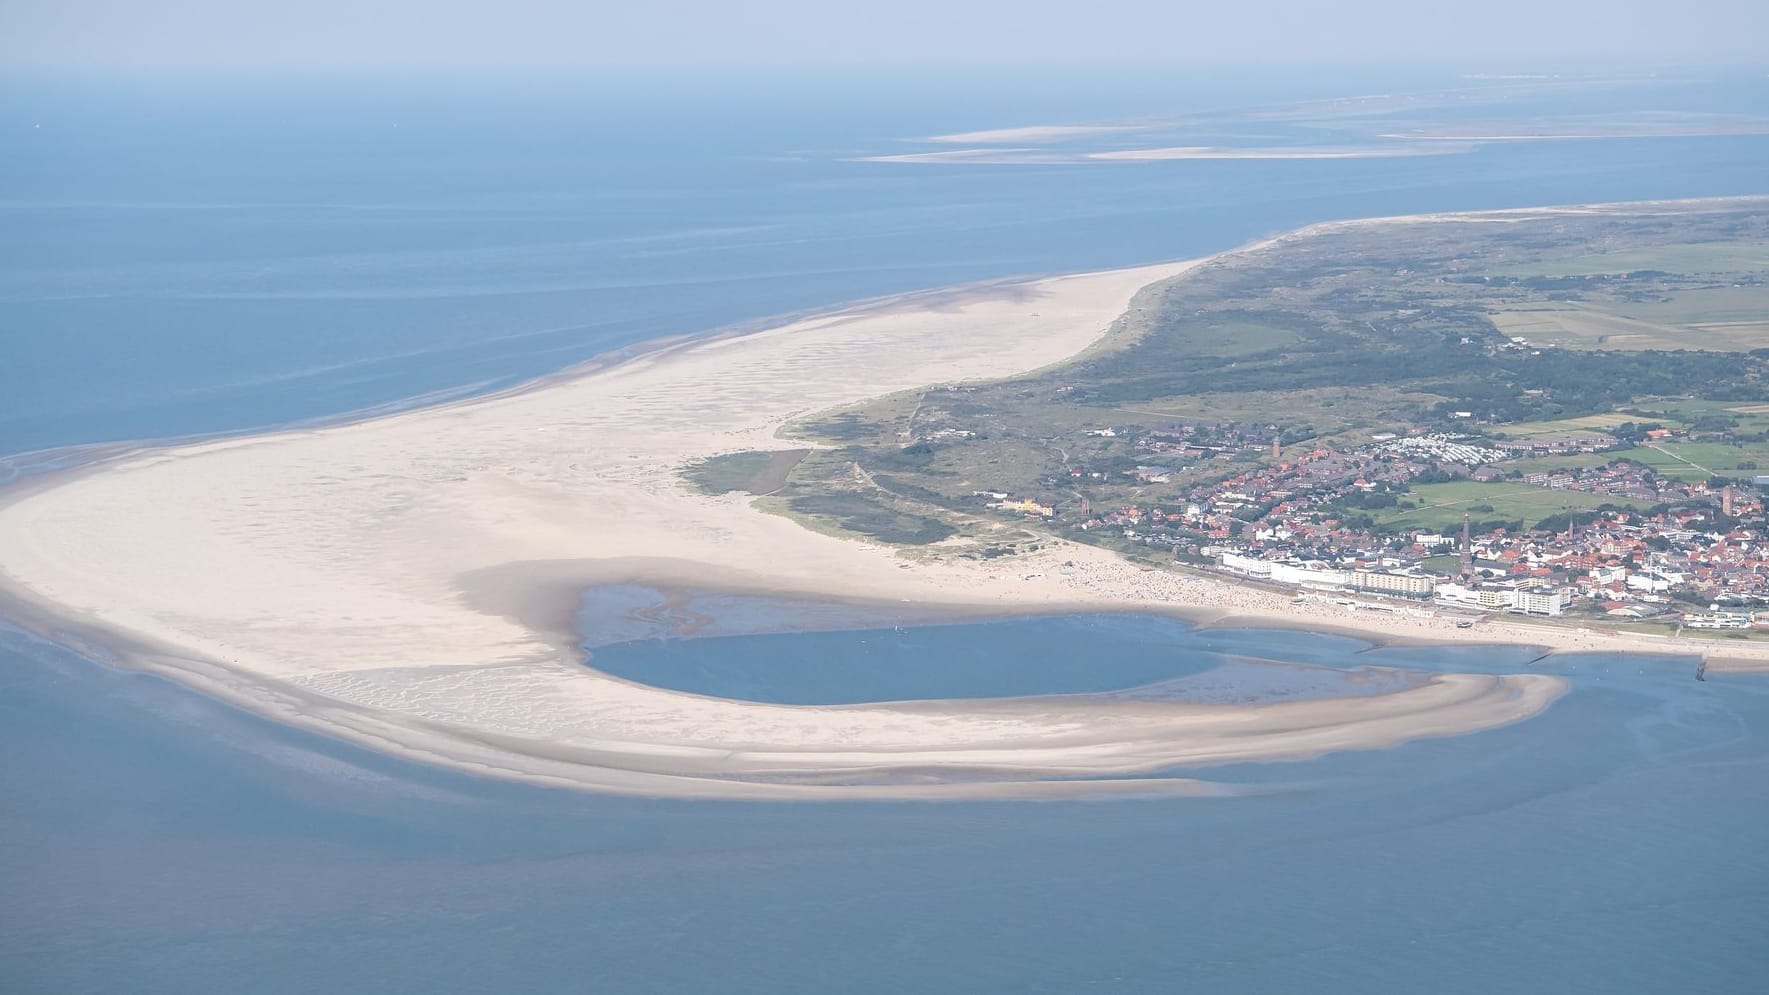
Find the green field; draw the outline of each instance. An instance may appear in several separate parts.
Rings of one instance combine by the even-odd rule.
[[[1441,554],[1425,557],[1421,562],[1421,566],[1426,572],[1444,575],[1453,575],[1459,572],[1461,558],[1459,553],[1451,553],[1449,554]]]
[[[1620,312],[1641,320],[1669,322],[1697,329],[1713,328],[1723,333],[1727,325],[1754,325],[1760,327],[1769,320],[1769,310],[1764,306],[1768,291],[1760,284],[1761,272],[1740,281],[1740,285],[1712,285],[1671,290],[1648,299],[1631,300],[1616,306]],[[1760,335],[1752,342],[1739,342],[1746,349],[1764,345]]]
[[[1748,351],[1769,341],[1769,293],[1760,287],[1677,292],[1660,302],[1538,302],[1496,309],[1489,316],[1495,327],[1505,335],[1528,340],[1532,344],[1574,349]]]
[[[1769,344],[1769,288],[1762,278],[1769,269],[1769,245],[1759,237],[1638,246],[1622,250],[1554,256],[1507,264],[1492,275],[1535,292],[1493,302],[1487,316],[1501,333],[1539,344],[1571,349],[1748,351]]]
[[[1602,432],[1628,422],[1639,423],[1642,419],[1638,416],[1612,412],[1564,419],[1512,423],[1498,427],[1497,432],[1511,438],[1525,438],[1548,435],[1557,436],[1590,431]]]
[[[1503,469],[1529,473],[1600,467],[1619,460],[1629,460],[1651,468],[1662,477],[1687,482],[1706,480],[1712,477],[1740,478],[1769,472],[1769,443],[1754,443],[1740,446],[1724,443],[1689,442],[1667,442],[1659,444],[1616,450],[1595,454],[1575,454],[1521,458],[1501,464]],[[1740,463],[1756,463],[1759,468],[1739,467]]]
[[[1520,458],[1499,464],[1500,468],[1508,472],[1514,470],[1522,474],[1603,467],[1618,459],[1629,458],[1633,450],[1626,449],[1594,454],[1570,454]]]
[[[1700,430],[1706,425],[1711,428],[1717,424],[1743,434],[1754,434],[1769,431],[1769,404],[1695,398],[1689,399],[1645,399],[1629,408],[1635,413],[1637,422],[1657,422],[1672,426],[1682,424]]]
[[[1668,442],[1651,446],[1644,446],[1612,454],[1642,463],[1664,477],[1687,482],[1705,480],[1711,477],[1729,477],[1748,476],[1769,470],[1741,469],[1739,463],[1756,463],[1758,467],[1769,467],[1769,442],[1740,446],[1724,443]]]
[[[1419,485],[1403,496],[1403,500],[1415,502],[1418,507],[1381,509],[1373,515],[1379,527],[1392,530],[1419,529],[1451,531],[1460,526],[1464,513],[1479,521],[1521,521],[1527,529],[1542,520],[1568,510],[1591,510],[1605,504],[1640,508],[1639,503],[1609,496],[1506,482],[1455,481],[1450,483]]]

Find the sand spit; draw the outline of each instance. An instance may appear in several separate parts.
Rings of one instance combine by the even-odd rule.
[[[1147,130],[1155,126],[1143,124],[1125,124],[1121,125],[1041,125],[984,130],[931,136],[920,140],[933,143],[979,145],[1022,144],[1043,144]]]
[[[1116,161],[1229,160],[1296,160],[1398,158],[1467,153],[1471,148],[1445,143],[1434,146],[1398,145],[1333,148],[1228,148],[1201,146],[1182,146],[1127,149],[1084,153],[1079,158],[1083,160]]]
[[[884,163],[933,164],[1079,164],[1109,162],[1142,162],[1192,160],[1302,160],[1396,158],[1464,154],[1473,150],[1473,145],[1439,142],[1429,144],[1381,145],[1335,148],[1247,148],[1200,146],[1179,146],[1091,151],[1068,151],[1036,147],[984,146],[857,157],[856,161]]]
[[[1198,781],[1088,781],[1194,764],[1301,757],[1489,728],[1538,714],[1565,686],[1549,675],[1444,675],[1391,695],[1225,707],[1064,697],[798,707],[721,700],[633,685],[584,667],[565,621],[577,587],[598,582],[723,584],[737,589],[1017,612],[1085,607],[1176,611],[1197,618],[1316,625],[1279,595],[1131,564],[1101,550],[1053,542],[1031,560],[910,563],[892,549],[821,536],[734,498],[692,494],[677,473],[691,459],[730,450],[798,447],[774,436],[792,418],[896,390],[1018,373],[1073,356],[1106,332],[1139,288],[1199,264],[1195,261],[910,296],[750,334],[674,344],[624,362],[519,391],[342,425],[145,449],[0,493],[0,588],[20,622],[59,641],[106,649],[121,664],[153,670],[266,714],[390,752],[488,774],[624,793],[728,798],[993,797],[1223,791]],[[1468,638],[1399,620],[1356,620],[1388,635]],[[1548,643],[1489,628],[1476,639]]]

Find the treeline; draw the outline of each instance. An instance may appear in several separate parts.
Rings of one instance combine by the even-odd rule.
[[[1435,407],[1434,412],[1444,418],[1457,411],[1471,411],[1477,419],[1502,422],[1563,418],[1608,411],[1644,396],[1680,396],[1698,387],[1703,396],[1745,402],[1769,400],[1769,363],[1759,356],[1733,353],[1649,350],[1638,352],[1545,350],[1533,355],[1495,356],[1453,380],[1422,384],[1422,390],[1451,398]]]

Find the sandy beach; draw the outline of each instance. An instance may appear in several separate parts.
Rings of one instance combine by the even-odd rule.
[[[674,584],[960,607],[982,613],[1076,608],[1167,611],[1218,624],[1354,629],[1374,638],[1527,643],[1558,650],[1696,653],[1714,646],[1493,621],[1462,631],[1449,619],[1378,618],[1206,578],[1137,566],[1102,550],[1056,541],[1015,562],[907,559],[893,549],[820,535],[732,496],[712,498],[688,490],[678,472],[691,460],[726,451],[799,447],[775,436],[781,426],[823,409],[930,384],[1001,377],[1067,359],[1106,334],[1138,289],[1196,266],[1201,260],[907,296],[758,332],[671,344],[624,362],[497,395],[335,426],[138,450],[0,492],[0,588],[6,615],[42,635],[129,666],[155,671],[264,714],[393,753],[493,775],[616,792],[697,797],[1038,797],[1056,794],[1222,791],[1203,780],[1088,781],[1191,764],[1296,758],[1489,728],[1535,716],[1565,689],[1546,675],[1440,675],[1420,687],[1358,699],[1228,706],[1050,698],[793,707],[714,699],[628,684],[585,667],[568,622],[577,591],[596,583]],[[1725,647],[1746,666],[1769,666],[1769,646]]]

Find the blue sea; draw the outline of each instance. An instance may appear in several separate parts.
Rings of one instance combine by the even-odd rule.
[[[1378,649],[1339,636],[1197,629],[1134,614],[912,624],[814,616],[685,639],[640,632],[591,641],[592,663],[632,679],[703,693],[797,703],[1028,694],[1163,694],[1215,700],[1365,692],[1439,671],[1560,673],[1572,690],[1540,718],[1494,731],[1303,761],[1185,771],[1246,789],[1240,797],[1020,803],[740,804],[604,797],[491,781],[380,756],[248,716],[160,679],[116,670],[0,628],[0,992],[372,992],[1761,992],[1769,951],[1769,678],[1712,673],[1700,683],[1684,658],[1540,655],[1526,648]],[[864,159],[927,149],[912,138],[988,128],[1170,118],[1174,143],[1341,144],[1382,129],[1354,116],[1323,120],[1295,109],[1363,93],[1472,93],[1431,103],[1434,121],[1605,119],[1626,113],[1769,115],[1763,76],[1500,91],[1457,77],[1371,75],[1368,79],[1204,76],[689,79],[638,76],[423,80],[4,80],[0,89],[0,479],[62,459],[60,447],[252,430],[494,389],[664,335],[700,334],[864,297],[1005,276],[1100,268],[1199,255],[1316,220],[1409,212],[1769,192],[1769,136],[1743,134],[1487,144],[1453,155],[1361,159],[903,165]]]

